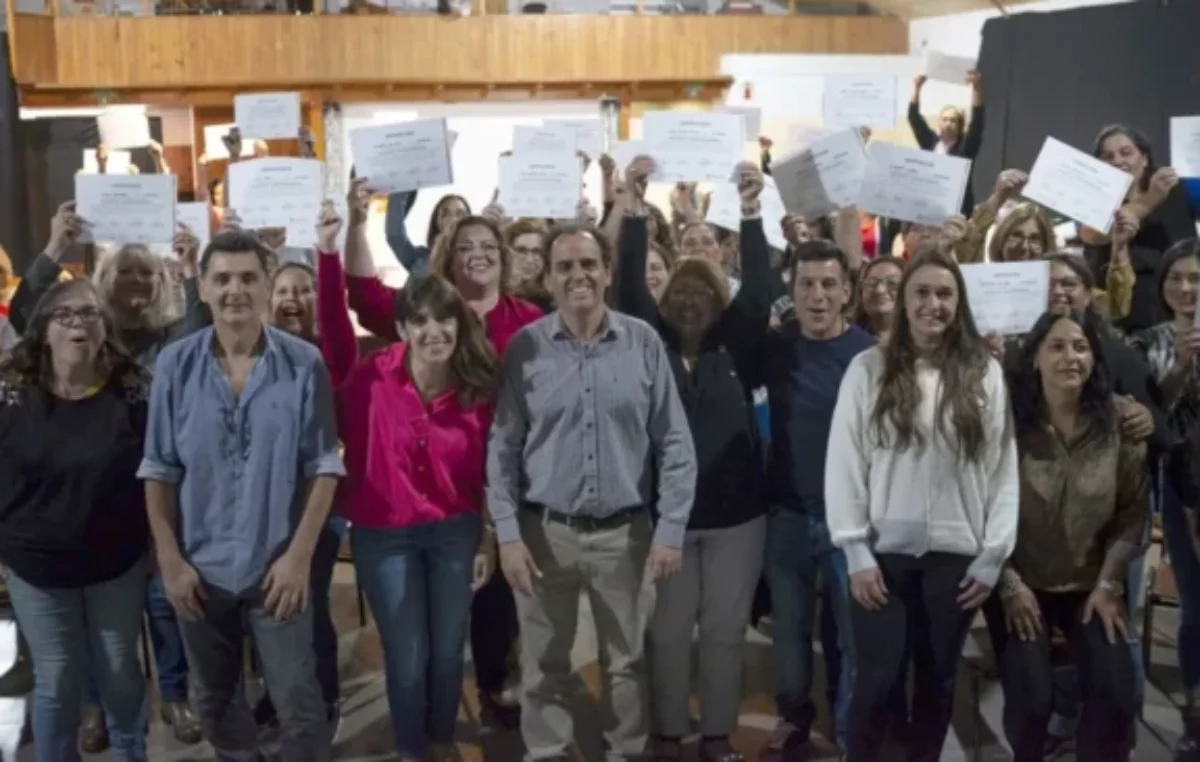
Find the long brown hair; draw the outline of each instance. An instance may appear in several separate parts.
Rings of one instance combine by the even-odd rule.
[[[913,340],[907,312],[906,287],[915,273],[926,266],[940,268],[952,274],[958,292],[958,305],[940,350],[941,391],[936,410],[934,429],[949,443],[956,446],[958,458],[966,462],[978,462],[985,450],[984,412],[989,401],[986,394],[985,381],[990,361],[990,354],[973,320],[961,271],[951,257],[935,250],[927,250],[916,255],[905,270],[898,291],[890,340],[883,348],[884,365],[879,391],[871,418],[873,434],[880,446],[904,450],[914,445],[919,448],[924,447],[926,434],[919,430],[914,419],[922,394],[916,375],[917,349]]]
[[[458,325],[456,345],[449,362],[458,390],[459,403],[464,407],[487,401],[497,388],[500,368],[497,355],[487,338],[482,323],[450,282],[437,274],[410,278],[395,299],[395,320],[401,324],[416,320],[423,311],[436,320],[454,319]]]
[[[499,248],[501,270],[499,288],[501,294],[508,294],[510,290],[510,278],[512,255],[501,230],[495,222],[482,216],[467,216],[445,231],[436,240],[430,260],[430,273],[440,276],[453,284],[453,262],[459,234],[468,227],[484,227],[492,233]]]
[[[116,324],[111,311],[92,282],[84,279],[55,282],[35,304],[21,341],[14,347],[10,355],[0,365],[0,378],[15,386],[36,388],[46,393],[52,393],[54,381],[51,348],[45,340],[54,309],[67,294],[79,291],[90,293],[97,303],[105,333],[105,339],[96,358],[96,371],[101,378],[108,378],[119,373],[124,375],[133,374],[144,382],[149,383],[149,373],[142,369],[119,342]]]

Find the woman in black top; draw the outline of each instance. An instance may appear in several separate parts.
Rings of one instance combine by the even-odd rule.
[[[944,106],[939,113],[938,132],[934,132],[920,111],[920,98],[922,89],[927,79],[924,75],[918,75],[914,81],[914,91],[908,108],[908,121],[920,148],[938,153],[959,157],[974,161],[981,147],[984,124],[984,108],[980,76],[973,71],[965,82],[971,87],[971,114],[968,122],[960,109],[953,106]],[[969,218],[974,207],[974,200],[969,177],[963,199],[962,213]],[[886,252],[892,238],[885,238],[879,251]]]
[[[728,740],[738,718],[742,669],[742,642],[764,557],[765,507],[762,497],[762,456],[751,391],[762,384],[758,349],[767,332],[769,313],[769,254],[760,213],[761,172],[748,163],[738,167],[742,214],[740,235],[743,280],[737,296],[730,301],[728,282],[716,264],[696,257],[680,259],[657,305],[645,282],[647,239],[642,197],[654,161],[640,156],[629,168],[627,180],[633,207],[614,211],[626,215],[621,232],[621,259],[615,291],[616,308],[652,323],[663,338],[695,442],[699,467],[699,484],[685,542],[682,573],[660,583],[657,606],[649,634],[650,676],[657,759],[679,759],[681,738],[689,732],[690,655],[692,631],[699,622],[700,654],[701,760],[729,762],[741,759]]]
[[[76,741],[85,677],[94,675],[108,715],[116,760],[145,760],[144,680],[137,654],[147,582],[148,533],[143,487],[135,475],[142,455],[147,412],[148,375],[114,340],[115,324],[92,284],[79,280],[52,286],[34,308],[23,341],[0,367],[0,554],[18,623],[30,646],[35,675],[33,726],[37,758],[43,762],[77,761]]]

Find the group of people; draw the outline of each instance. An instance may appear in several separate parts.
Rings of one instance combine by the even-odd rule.
[[[329,760],[340,713],[336,635],[329,611],[330,574],[348,524],[353,565],[379,631],[398,758],[452,760],[468,639],[482,704],[494,721],[519,727],[530,760],[565,760],[572,754],[572,660],[581,595],[590,602],[604,679],[602,726],[609,758],[681,759],[691,725],[689,696],[698,696],[701,760],[735,762],[743,644],[762,577],[770,593],[778,723],[763,754],[782,761],[803,758],[814,725],[813,638],[819,611],[834,739],[850,761],[875,761],[891,735],[907,739],[910,760],[938,760],[952,715],[954,682],[968,628],[982,609],[1005,686],[1004,730],[1017,761],[1042,760],[1058,726],[1073,721],[1079,759],[1126,762],[1133,749],[1141,678],[1127,580],[1157,510],[1183,602],[1179,655],[1188,697],[1177,759],[1200,760],[1200,469],[1200,331],[1195,329],[1200,243],[1178,180],[1131,128],[1102,131],[1094,154],[1138,178],[1108,235],[1081,229],[1078,244],[1058,248],[1043,209],[1015,203],[1027,176],[1003,171],[990,198],[939,228],[901,225],[903,257],[870,251],[858,211],[846,207],[827,220],[762,219],[762,169],[739,164],[740,230],[724,232],[704,221],[694,187],[677,187],[671,215],[645,201],[654,158],[641,156],[622,169],[601,157],[606,201],[598,221],[506,220],[500,198],[478,214],[458,195],[437,202],[424,247],[406,235],[407,194],[388,199],[387,239],[410,276],[399,291],[378,279],[365,233],[371,178],[353,178],[343,219],[329,202],[321,210],[312,262],[278,256],[285,241],[244,228],[229,209],[202,251],[192,230],[174,238],[175,268],[142,245],[120,245],[89,279],[61,280],[59,263],[87,224],[67,202],[13,296],[9,318],[22,337],[0,364],[0,562],[37,677],[32,728],[39,761],[75,760],[82,705],[95,702],[117,759],[145,760],[146,695],[136,647],[148,612],[166,721],[209,741],[222,761],[258,759],[257,725],[276,716],[284,760]],[[1048,259],[1052,278],[1044,315],[1026,336],[980,335],[958,262]],[[1070,643],[1081,710],[1074,716],[1055,687],[1050,648],[1059,636]],[[929,149],[959,153],[977,143],[961,114],[942,117]],[[243,644],[251,640],[270,701],[252,713],[244,698]],[[385,346],[361,357],[351,315]],[[782,224],[788,251],[771,251],[764,226]]]

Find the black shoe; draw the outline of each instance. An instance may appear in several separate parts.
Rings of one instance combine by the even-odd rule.
[[[511,730],[519,728],[520,724],[520,706],[509,691],[495,692],[480,690],[479,695],[482,717],[485,723]]]
[[[269,695],[264,695],[255,706],[253,712],[255,723],[261,729],[272,729],[278,727],[279,723],[277,711],[272,702]]]
[[[110,745],[110,741],[106,723],[105,713],[100,706],[89,704],[84,707],[79,733],[79,747],[86,754],[98,754],[107,750]]]
[[[162,705],[161,716],[164,723],[172,728],[176,739],[181,743],[189,746],[199,743],[202,739],[202,732],[200,722],[187,701],[164,701]]]

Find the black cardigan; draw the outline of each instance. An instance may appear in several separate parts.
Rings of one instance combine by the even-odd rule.
[[[715,529],[737,526],[765,513],[762,447],[754,409],[753,390],[762,385],[760,348],[767,334],[770,308],[770,274],[769,253],[761,219],[741,222],[742,280],[740,290],[703,340],[697,362],[690,372],[683,362],[677,334],[662,317],[645,281],[647,237],[645,218],[628,217],[622,222],[620,258],[614,295],[616,309],[649,322],[663,338],[695,444],[698,464],[698,486],[688,529]]]
[[[974,161],[981,147],[985,113],[983,105],[972,106],[970,119],[965,132],[948,150],[947,154]],[[924,150],[933,150],[941,139],[930,127],[920,111],[919,103],[910,102],[908,113],[908,121],[920,148]],[[975,207],[971,180],[973,164],[968,177],[962,205],[962,214],[969,217]]]

